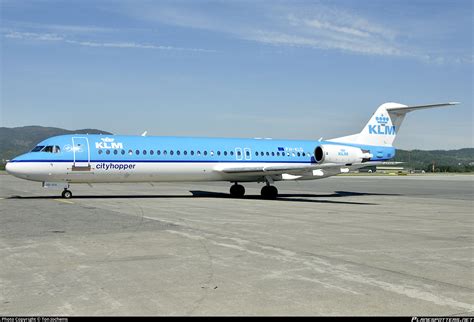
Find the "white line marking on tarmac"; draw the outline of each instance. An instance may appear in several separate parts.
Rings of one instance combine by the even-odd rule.
[[[57,201],[70,204],[74,204],[74,202],[61,199],[55,199],[53,200]]]

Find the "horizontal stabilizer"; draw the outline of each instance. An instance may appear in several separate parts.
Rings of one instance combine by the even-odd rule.
[[[442,103],[423,105],[410,106],[394,107],[386,107],[386,111],[393,113],[405,113],[417,110],[432,108],[439,107],[456,105],[460,103],[458,102],[449,102],[447,103]]]

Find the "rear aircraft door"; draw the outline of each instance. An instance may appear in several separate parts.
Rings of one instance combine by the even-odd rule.
[[[91,168],[90,163],[90,151],[88,138],[84,137],[73,137],[72,140],[73,162],[72,171],[90,171]]]

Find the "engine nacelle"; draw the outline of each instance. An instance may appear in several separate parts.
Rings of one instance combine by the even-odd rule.
[[[360,148],[348,146],[338,145],[334,145],[331,144],[327,145],[323,145],[316,147],[314,154],[317,163],[329,163],[348,164],[365,162],[369,161],[372,156],[367,150],[363,150]]]

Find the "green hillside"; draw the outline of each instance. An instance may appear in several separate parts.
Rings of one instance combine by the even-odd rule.
[[[433,150],[429,151],[417,150],[413,150],[409,151],[405,150],[396,150],[396,155],[393,161],[398,161],[405,162],[403,166],[407,168],[423,170],[431,172],[433,168],[433,163],[436,172],[470,172],[474,171],[474,148],[463,148],[465,149],[453,150]]]

